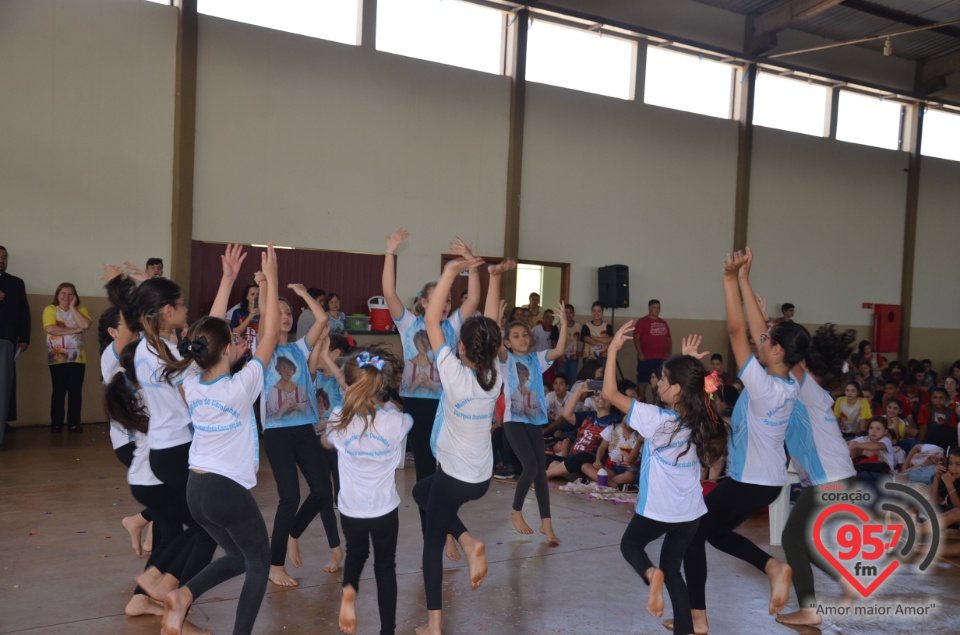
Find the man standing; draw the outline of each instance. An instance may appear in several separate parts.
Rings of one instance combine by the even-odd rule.
[[[163,277],[164,269],[162,258],[153,257],[146,260],[145,272],[148,278],[159,277]]]
[[[792,322],[795,312],[795,308],[794,304],[790,303],[782,303],[781,308],[782,316],[777,319],[775,323],[786,322]]]
[[[672,342],[669,326],[665,321],[659,318],[661,307],[659,300],[653,299],[648,302],[648,315],[640,319],[635,326],[634,339],[638,359],[637,372],[638,396],[641,401],[646,401],[646,388],[650,381],[652,373],[660,368],[667,357],[671,354]]]
[[[8,427],[8,421],[16,420],[16,403],[15,356],[27,350],[30,337],[30,315],[24,283],[20,278],[7,273],[8,251],[0,245],[0,450],[3,446],[4,436]]]
[[[308,307],[304,306],[300,315],[297,321],[296,332],[297,341],[305,336],[316,321],[316,319],[312,312]],[[326,291],[316,288],[310,288],[306,290],[314,300],[318,302],[323,309],[326,310]]]

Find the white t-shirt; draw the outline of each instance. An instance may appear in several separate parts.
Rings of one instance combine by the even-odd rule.
[[[492,459],[491,428],[496,402],[502,386],[502,376],[499,372],[491,390],[485,392],[479,385],[475,372],[461,363],[448,346],[443,345],[437,356],[437,365],[442,382],[441,405],[438,409],[431,437],[431,448],[445,473],[465,483],[478,483],[489,480],[492,474]]]
[[[534,343],[533,349],[538,352],[550,350],[554,347],[554,343],[551,340],[554,326],[549,329],[551,330],[546,330],[539,324],[531,329]]]
[[[184,376],[197,373],[195,364],[180,376],[174,375],[169,383],[163,379],[162,374],[165,364],[147,340],[143,338],[137,347],[135,357],[135,367],[137,379],[141,387],[141,394],[149,416],[148,440],[151,449],[165,449],[175,447],[190,442],[192,438],[190,415],[176,385]],[[162,340],[173,358],[178,360],[182,358],[175,344],[166,340]]]
[[[611,461],[615,464],[623,464],[630,453],[641,439],[641,435],[627,425],[620,424],[605,427],[601,433],[601,438],[608,442],[608,449],[607,453]]]
[[[500,363],[500,371],[505,387],[505,403],[504,422],[519,422],[537,425],[547,424],[546,403],[543,385],[542,374],[554,363],[547,360],[548,351],[532,352],[525,355],[517,355],[508,351],[506,361]]]
[[[262,362],[255,357],[234,375],[224,375],[210,382],[203,382],[200,375],[192,375],[184,378],[182,385],[194,426],[194,436],[189,455],[189,469],[214,473],[229,478],[249,490],[257,484],[256,475],[259,465],[258,433],[252,405],[262,392],[264,368]]]
[[[395,481],[395,471],[404,452],[404,440],[413,425],[412,415],[378,409],[372,423],[361,436],[365,422],[356,415],[344,429],[336,430],[333,426],[339,423],[342,408],[334,408],[326,433],[327,441],[337,449],[341,488],[338,497],[338,508],[342,515],[354,518],[375,518],[385,515],[398,507],[400,503]]]
[[[639,488],[636,513],[650,519],[670,523],[687,522],[698,518],[707,513],[700,481],[700,464],[694,443],[685,451],[691,431],[685,425],[676,430],[679,423],[677,413],[633,400],[627,419],[628,425],[644,437],[638,484]]]
[[[889,467],[891,471],[895,468],[894,451],[892,443],[888,436],[885,435],[878,441],[884,445],[884,449],[877,451],[880,457]],[[867,436],[862,436],[854,439],[853,441],[859,443],[870,443],[874,441]]]
[[[805,469],[813,486],[850,478],[856,474],[847,444],[844,440],[833,411],[834,402],[829,393],[818,385],[812,376],[806,373],[799,389],[797,402],[791,415],[786,435],[787,450]]]
[[[440,399],[441,387],[433,351],[427,334],[424,316],[416,316],[405,309],[403,315],[398,319],[394,319],[402,343],[404,366],[399,392],[402,397]],[[463,319],[458,309],[440,323],[446,343],[452,349],[456,348]]]
[[[119,360],[115,347],[115,343],[112,342],[101,354],[101,373],[103,384],[105,385],[109,384],[117,373],[121,371]],[[134,436],[130,433],[117,421],[111,419],[109,428],[112,447],[115,450],[134,441]]]
[[[147,435],[140,432],[133,432],[135,447],[132,461],[127,474],[127,480],[130,485],[151,486],[155,486],[164,484],[154,475],[150,466],[149,457],[150,450]]]
[[[568,391],[562,400],[557,397],[555,392],[548,393],[545,398],[548,422],[552,423],[557,420],[566,404],[567,404],[572,397],[571,391]]]
[[[787,482],[786,457],[783,448],[789,421],[798,397],[799,387],[795,381],[768,374],[755,357],[750,356],[738,375],[745,387],[738,400],[731,417],[732,432],[728,444],[728,475],[740,482],[759,485],[782,486]]]

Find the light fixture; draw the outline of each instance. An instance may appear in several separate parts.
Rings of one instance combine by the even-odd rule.
[[[291,246],[286,246],[274,245],[274,249],[282,249],[291,250],[295,248]],[[265,244],[251,244],[252,247],[259,248],[266,248],[269,246]]]
[[[887,57],[892,56],[892,42],[890,37],[888,36],[885,40],[883,48],[883,55]]]

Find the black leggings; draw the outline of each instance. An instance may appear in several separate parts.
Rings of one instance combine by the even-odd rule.
[[[394,635],[396,626],[397,587],[396,568],[396,555],[399,527],[398,508],[382,516],[373,518],[354,518],[341,514],[341,521],[346,547],[346,552],[344,564],[343,587],[351,586],[359,592],[360,577],[369,554],[371,540],[373,545],[374,559],[374,571],[377,589],[377,597],[381,627],[380,635]]]
[[[700,520],[699,527],[687,550],[684,560],[684,568],[692,610],[706,610],[705,592],[707,569],[705,542],[709,542],[714,547],[749,563],[763,572],[770,556],[742,535],[735,533],[734,529],[772,503],[782,491],[782,487],[741,483],[731,478],[725,478],[704,498],[708,511]]]
[[[270,562],[270,549],[266,526],[258,506],[250,492],[232,479],[213,473],[200,474],[191,471],[188,482],[187,495],[189,506],[194,517],[225,551],[226,555],[211,562],[185,584],[195,599],[216,586],[241,574],[245,577],[237,605],[233,635],[246,635],[252,633],[268,581]]]
[[[286,558],[288,541],[295,526],[300,535],[319,512],[331,550],[341,545],[333,506],[332,483],[327,463],[322,455],[323,451],[310,424],[290,427],[267,429],[264,433],[265,450],[271,465],[280,499],[275,518],[271,540],[271,566],[283,566]],[[300,486],[297,471],[298,466],[311,491],[306,502],[298,509],[300,501]]]
[[[190,512],[186,494],[187,482],[190,471],[188,466],[190,442],[178,446],[162,449],[151,449],[149,457],[151,469],[156,477],[168,487],[169,496],[152,506],[148,505],[154,512],[155,522],[162,515],[165,524],[179,523],[188,527],[188,532],[181,542],[175,543],[178,547],[176,557],[168,567],[168,571],[182,582],[190,579],[211,562],[217,545],[215,541],[194,519]]]
[[[459,508],[467,502],[479,499],[486,493],[489,487],[489,479],[478,483],[466,483],[444,473],[441,466],[434,475],[419,482],[413,488],[413,497],[420,509],[426,516],[422,562],[424,582],[428,610],[442,610],[442,559],[447,534],[451,535],[458,540],[467,530],[458,515]]]
[[[621,540],[621,554],[648,586],[646,571],[654,566],[644,550],[646,545],[665,534],[664,540],[661,548],[660,565],[671,601],[675,623],[674,633],[686,635],[694,632],[689,596],[680,570],[684,555],[699,526],[700,519],[677,523],[669,523],[653,520],[640,515],[634,514]]]
[[[65,413],[67,424],[71,429],[81,424],[82,390],[86,366],[84,363],[68,362],[49,366],[53,388],[50,413],[51,425],[54,429],[61,429],[64,424]],[[67,402],[66,414],[64,406],[65,398]]]
[[[437,464],[430,446],[430,439],[439,403],[439,399],[405,397],[403,402],[404,412],[411,415],[414,423],[409,435],[410,442],[414,456],[416,476],[418,482],[435,473]]]
[[[511,447],[522,467],[522,471],[518,479],[512,509],[521,512],[525,498],[533,483],[541,519],[551,518],[548,480],[546,474],[546,457],[542,426],[516,422],[504,422],[504,431]]]
[[[819,484],[805,488],[796,502],[788,518],[782,534],[782,543],[787,562],[793,570],[792,578],[800,609],[817,607],[812,567],[811,563],[838,582],[841,578],[835,568],[827,564],[825,560],[810,543],[810,538],[812,529],[811,524],[823,509],[833,503],[824,501],[822,496],[824,492]],[[842,488],[833,489],[829,491],[849,491],[857,485],[857,478],[852,478],[828,484],[833,488],[840,484]]]

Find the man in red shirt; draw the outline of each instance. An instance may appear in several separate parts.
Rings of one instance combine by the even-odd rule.
[[[640,319],[635,326],[634,341],[638,360],[637,371],[638,397],[640,401],[646,401],[646,390],[653,372],[658,371],[666,358],[670,356],[672,348],[672,341],[669,326],[663,319],[659,318],[661,307],[659,300],[653,299],[648,302],[648,315]]]

